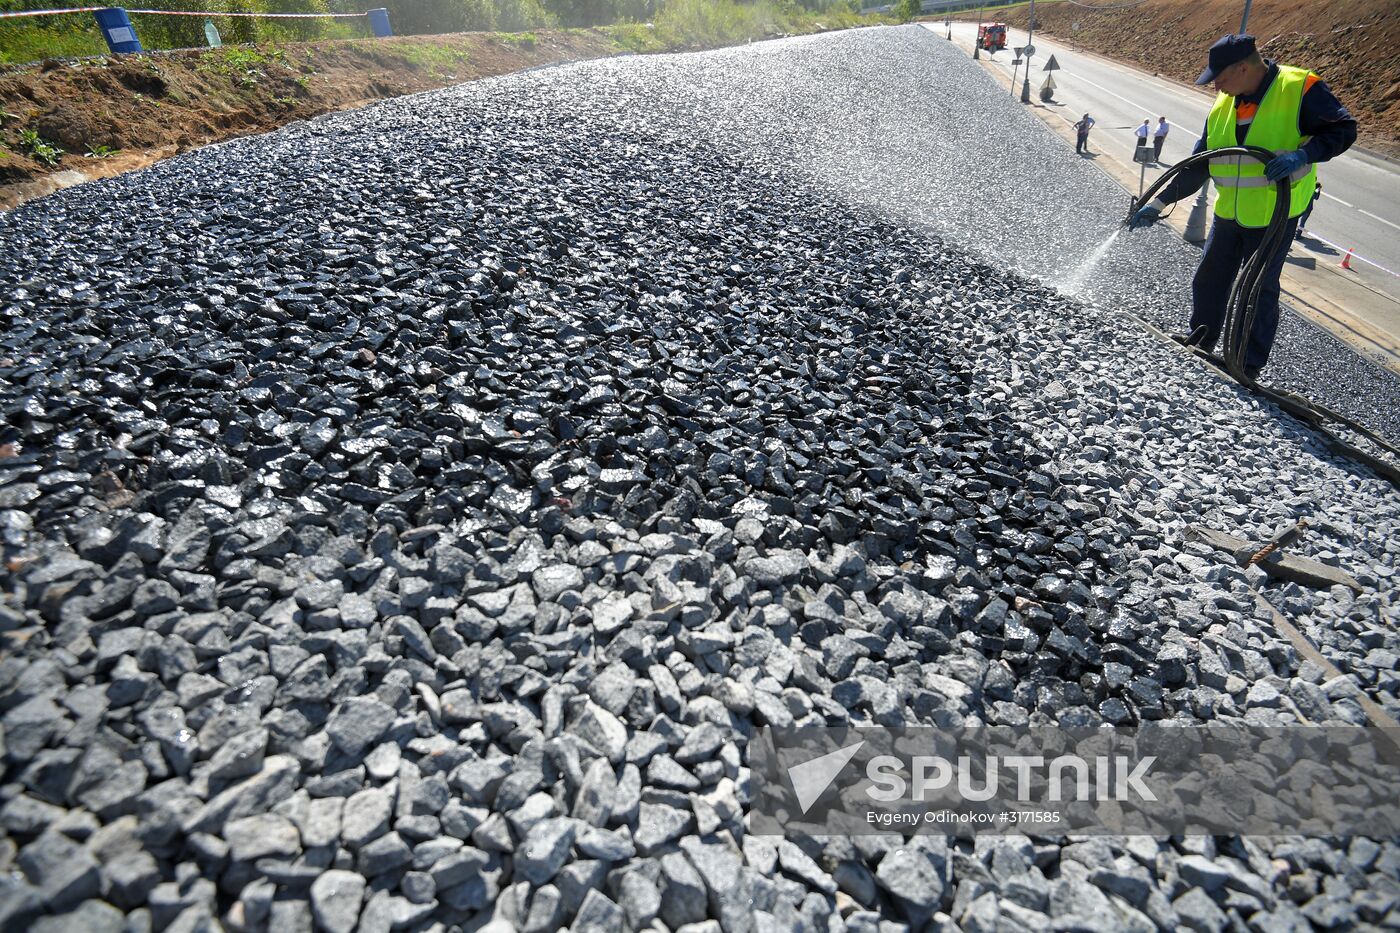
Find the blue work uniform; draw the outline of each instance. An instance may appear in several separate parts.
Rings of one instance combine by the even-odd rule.
[[[1193,309],[1189,331],[1206,326],[1203,348],[1211,351],[1219,339],[1224,322],[1230,292],[1241,267],[1252,256],[1262,240],[1266,229],[1242,226],[1234,220],[1216,216],[1193,282]],[[1298,120],[1301,136],[1312,137],[1299,148],[1312,164],[1323,163],[1343,153],[1356,141],[1357,123],[1323,81],[1315,80],[1303,94]],[[1260,370],[1268,360],[1277,329],[1279,315],[1280,275],[1289,249],[1283,246],[1265,271],[1261,282],[1254,324],[1246,350],[1245,366]],[[1279,72],[1277,64],[1266,60],[1269,72],[1253,94],[1236,97],[1237,143],[1243,144],[1251,124],[1252,116]],[[1181,172],[1157,197],[1163,206],[1194,195],[1209,178],[1209,166],[1203,162]],[[1285,243],[1291,243],[1298,226],[1298,218],[1289,219]],[[1207,133],[1204,129],[1193,150],[1193,155],[1207,150]]]

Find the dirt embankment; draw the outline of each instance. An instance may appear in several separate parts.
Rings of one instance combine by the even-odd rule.
[[[1247,30],[1258,38],[1265,56],[1319,73],[1360,122],[1362,145],[1400,157],[1400,7],[1395,0],[1255,0]],[[1065,2],[1036,3],[1038,29],[1069,44],[1183,81],[1193,82],[1204,67],[1207,48],[1223,34],[1238,31],[1242,0],[1150,0],[1133,8],[1100,11]],[[1023,7],[1009,11],[1004,18],[1013,27],[1025,29],[1028,11]]]
[[[0,71],[0,209],[89,178],[109,176],[211,142],[264,131],[297,120],[371,101],[552,63],[615,55],[619,46],[601,31],[566,31],[517,35],[462,34],[251,46],[112,57],[71,62],[56,61]]]

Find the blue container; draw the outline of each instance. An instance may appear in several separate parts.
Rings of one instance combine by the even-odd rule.
[[[384,7],[366,11],[375,37],[390,37],[394,35],[389,20],[388,10]]]
[[[138,53],[143,50],[126,10],[122,8],[107,8],[94,11],[94,16],[111,52],[115,54]]]

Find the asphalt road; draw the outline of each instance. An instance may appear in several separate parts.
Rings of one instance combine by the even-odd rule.
[[[1090,147],[1098,152],[1108,150],[1130,161],[1135,142],[1133,131],[1147,117],[1155,128],[1159,116],[1165,116],[1173,127],[1162,153],[1168,163],[1188,156],[1204,126],[1212,98],[1174,82],[1105,59],[1067,49],[1063,44],[1038,36],[1034,38],[1036,52],[1031,61],[1031,89],[1034,96],[1047,75],[1042,69],[1053,53],[1061,69],[1053,73],[1057,87],[1052,104],[1071,124],[1087,111],[1098,121],[1090,137]],[[1324,187],[1323,197],[1308,223],[1309,231],[1400,274],[1400,166],[1353,150],[1319,168]],[[1354,263],[1359,278],[1371,287],[1400,298],[1400,278],[1363,263]],[[953,23],[954,39],[970,44],[976,36],[976,24]],[[1009,75],[1014,71],[1010,47],[991,59]],[[1025,45],[1026,32],[1009,29],[1009,47]],[[1146,175],[1148,184],[1161,173],[1149,166]],[[945,35],[943,24],[924,24],[940,35]],[[1325,246],[1321,255],[1332,255]]]

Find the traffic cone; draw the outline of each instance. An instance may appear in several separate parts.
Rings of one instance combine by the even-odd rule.
[[[1350,261],[1354,251],[1353,249],[1349,248],[1341,264],[1341,268],[1351,272],[1352,268]]]

